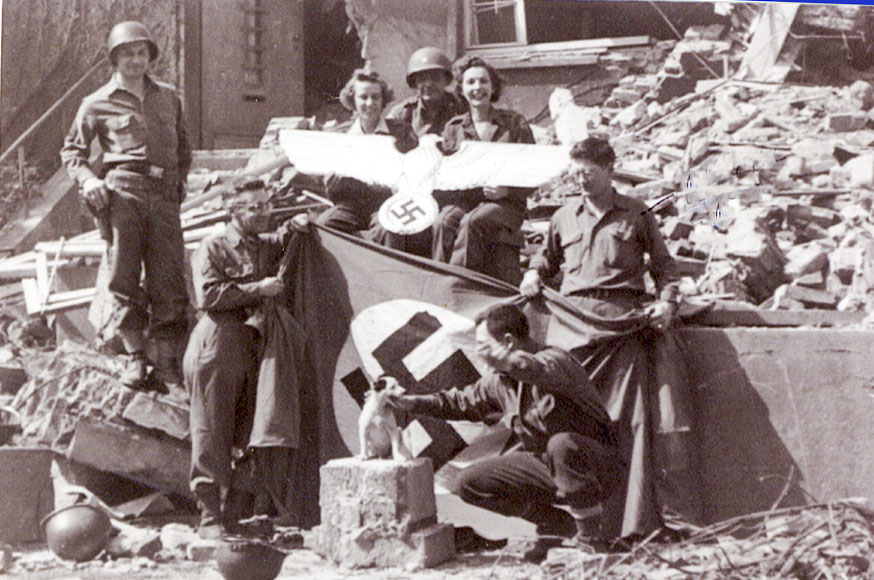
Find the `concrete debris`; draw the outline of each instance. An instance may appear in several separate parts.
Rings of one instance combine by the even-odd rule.
[[[775,509],[765,513],[736,517],[708,527],[692,530],[689,539],[681,542],[657,543],[648,538],[639,544],[628,554],[585,554],[577,550],[552,550],[541,566],[546,580],[585,580],[597,578],[611,579],[645,577],[650,580],[670,580],[686,578],[766,578],[774,580],[796,578],[869,578],[872,564],[871,555],[874,545],[874,514],[863,500],[849,499],[805,508]]]
[[[661,201],[655,215],[674,256],[706,261],[704,270],[682,286],[686,295],[724,295],[765,308],[802,309],[860,308],[871,289],[857,275],[859,247],[874,240],[874,217],[871,212],[874,187],[874,155],[863,152],[874,143],[869,117],[874,103],[874,90],[868,80],[858,80],[844,87],[750,83],[733,80],[714,66],[724,60],[733,71],[738,59],[715,30],[690,30],[676,46],[659,73],[624,77],[602,108],[601,123],[586,130],[607,135],[617,152],[618,190],[653,205]],[[543,187],[531,201],[532,216],[540,205],[558,205],[574,191],[551,184]],[[667,82],[692,77],[699,86],[665,97]],[[847,238],[860,240],[855,250],[845,250]],[[645,176],[643,180],[628,181],[626,173]],[[780,300],[770,300],[780,287]],[[550,187],[561,193],[553,198]]]
[[[570,88],[556,87],[549,98],[547,127],[535,127],[539,143],[548,138],[567,145],[593,134],[606,134],[617,153],[617,189],[647,203],[681,269],[683,296],[726,302],[775,317],[792,314],[773,310],[834,310],[874,314],[874,130],[874,86],[861,78],[845,86],[744,82],[735,76],[746,52],[738,49],[737,34],[716,25],[689,28],[680,42],[666,41],[640,48],[640,54],[607,52],[597,58],[606,73],[614,76],[600,106],[579,107]],[[37,245],[33,251],[0,260],[0,286],[0,405],[11,405],[21,417],[21,433],[12,441],[65,453],[68,460],[179,496],[189,496],[187,404],[155,393],[132,392],[118,385],[123,363],[118,356],[55,340],[66,317],[89,306],[89,287],[40,287],[51,274],[93,268],[106,248],[93,231],[74,238]],[[861,577],[870,571],[874,535],[871,514],[854,501],[804,509],[780,510],[692,531],[688,542],[655,545],[646,540],[624,557],[580,555],[579,550],[552,553],[543,570],[549,579],[644,576],[668,580],[690,574],[713,577],[726,570],[755,570],[749,577]],[[322,524],[309,539],[312,546],[331,560],[353,567],[376,565],[431,566],[453,556],[452,529],[436,523],[431,481],[419,465],[400,467],[340,460],[323,473]],[[272,119],[257,150],[199,152],[188,185],[191,193],[181,209],[188,250],[228,219],[220,204],[221,186],[242,171],[260,175],[270,183],[279,215],[324,208],[321,182],[300,174],[277,158],[280,129],[321,129],[313,118],[285,117]],[[202,542],[188,524],[168,524],[156,530],[122,525],[107,554],[126,559],[132,571],[172,558],[206,561],[213,557],[215,542]],[[540,188],[529,200],[526,258],[538,249],[551,213],[579,192],[561,177]],[[859,20],[853,8],[803,6],[797,18],[808,25],[855,35]],[[42,513],[51,508],[40,486],[29,486],[12,466],[19,455],[2,448],[9,463],[0,475],[16,484],[19,496],[41,492],[35,508]],[[115,508],[138,517],[173,510],[173,501],[158,493]],[[5,166],[0,173],[0,197],[21,197],[18,175]],[[366,2],[347,2],[361,36],[367,38],[371,25]],[[30,513],[28,521],[8,519],[26,531],[15,533],[32,540],[39,532]],[[16,560],[14,571],[35,571],[47,566],[37,558]],[[645,61],[648,54],[664,59],[660,69],[632,67],[625,60]],[[776,73],[791,79],[792,66],[772,55]],[[391,527],[379,529],[381,511],[391,512]],[[38,168],[26,168],[25,185],[35,180]],[[783,56],[798,48],[790,33]],[[13,503],[0,501],[0,513],[12,513]],[[732,19],[751,8],[738,5]],[[744,540],[728,535],[742,527]],[[40,364],[20,364],[29,355]],[[47,472],[51,457],[41,458]]]

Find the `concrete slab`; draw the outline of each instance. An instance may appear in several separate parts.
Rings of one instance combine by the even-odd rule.
[[[178,440],[168,437],[160,437],[143,429],[125,428],[107,423],[97,423],[80,419],[67,452],[68,458],[100,470],[111,472],[164,491],[189,496],[188,475],[190,460],[190,448]]]
[[[874,435],[874,331],[815,329],[693,329],[679,331],[689,364],[697,421],[703,501],[706,521],[711,522],[751,512],[770,509],[778,500],[781,506],[862,496],[874,500],[874,454],[870,453]]]
[[[54,496],[50,472],[52,460],[56,454],[49,449],[38,448],[0,447],[0,523],[0,542],[24,543],[42,540],[41,519],[53,510]]]

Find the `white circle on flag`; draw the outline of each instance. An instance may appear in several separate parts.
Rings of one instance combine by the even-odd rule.
[[[387,230],[395,234],[408,235],[420,233],[432,225],[438,214],[438,206],[435,200],[429,195],[395,194],[383,203],[378,214],[379,223]]]

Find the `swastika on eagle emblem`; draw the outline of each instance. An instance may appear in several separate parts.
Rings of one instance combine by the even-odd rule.
[[[438,213],[438,207],[436,202],[431,196],[403,194],[395,194],[382,204],[378,215],[379,223],[387,230],[395,234],[410,235],[424,231],[431,226]]]

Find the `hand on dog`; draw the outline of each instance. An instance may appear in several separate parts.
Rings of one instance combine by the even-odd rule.
[[[382,376],[379,380],[384,382],[384,386],[382,392],[386,402],[392,408],[404,411],[408,410],[410,401],[404,398],[406,391],[395,378],[388,376]]]

